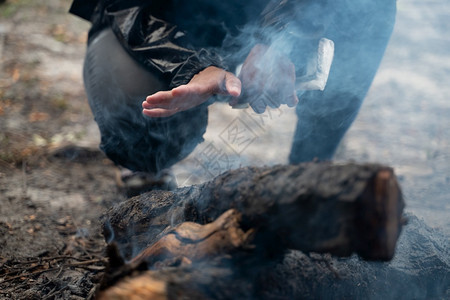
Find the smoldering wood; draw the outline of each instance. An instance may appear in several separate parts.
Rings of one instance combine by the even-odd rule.
[[[215,261],[205,261],[195,264],[145,271],[134,277],[128,277],[102,293],[102,299],[133,299],[181,299],[221,299],[340,299],[344,298],[357,299],[375,298],[380,299],[440,299],[450,295],[450,258],[448,246],[448,237],[438,230],[429,227],[416,217],[408,214],[408,226],[405,226],[399,241],[394,259],[389,262],[374,262],[362,260],[354,256],[347,258],[339,258],[324,254],[305,254],[299,251],[289,251],[282,260],[274,264],[267,263],[252,267],[249,272],[242,272],[250,265],[244,264],[241,268],[236,264],[220,264]],[[251,275],[258,272],[259,276]]]
[[[261,297],[274,266],[281,261],[288,249],[347,256],[356,253],[365,259],[376,260],[390,260],[394,254],[396,242],[403,224],[402,213],[404,205],[400,189],[392,169],[385,166],[374,164],[335,164],[322,162],[297,165],[256,168],[251,167],[230,171],[205,184],[178,189],[172,192],[162,191],[153,191],[131,199],[111,209],[105,216],[104,236],[112,243],[115,254],[103,285],[102,297],[124,299],[134,294],[137,299],[176,299],[181,295],[188,299],[232,299],[238,297],[249,299]]]
[[[252,249],[253,232],[252,228],[245,233],[240,227],[241,214],[234,209],[230,209],[220,216],[218,219],[211,223],[203,225],[191,222],[183,222],[177,226],[153,244],[147,247],[130,261],[130,264],[139,264],[144,261],[150,264],[153,262],[162,261],[168,258],[177,258],[183,260],[189,263],[193,260],[197,261],[210,258],[224,254],[228,254],[241,249]]]
[[[356,253],[365,259],[388,260],[392,258],[401,228],[404,203],[398,183],[391,168],[375,164],[334,164],[328,162],[257,168],[249,167],[227,172],[211,181],[204,184],[178,189],[174,191],[153,191],[131,199],[113,208],[106,214],[105,233],[107,240],[114,240],[124,250],[123,255],[128,261],[144,249],[158,241],[172,229],[183,222],[194,222],[200,224],[211,223],[226,211],[232,208],[242,214],[241,228],[244,232],[252,228],[258,233],[255,239],[256,247],[265,247],[267,252],[288,249],[295,249],[307,252],[330,253],[341,256],[346,256]]]
[[[247,243],[253,239],[252,229],[244,233],[239,226],[239,220],[241,216],[236,210],[230,209],[213,222],[205,225],[189,222],[184,222],[177,226],[155,243],[144,250],[130,261],[125,263],[114,243],[108,246],[110,259],[116,264],[106,272],[102,290],[98,294],[97,299],[101,300],[112,299],[200,299],[250,299],[253,293],[254,275],[259,268],[249,255],[239,255],[239,251],[245,251],[253,247]],[[149,264],[153,270],[148,270]]]
[[[450,294],[450,259],[447,235],[440,231],[429,227],[414,215],[408,214],[408,224],[404,229],[398,243],[395,258],[389,262],[374,262],[362,260],[354,256],[347,258],[338,258],[325,254],[305,254],[299,251],[289,251],[279,263],[271,265],[266,264],[259,268],[260,277],[256,279],[239,273],[240,269],[236,268],[230,277],[231,267],[217,267],[216,262],[141,272],[137,277],[129,277],[108,290],[105,299],[131,299],[131,295],[137,295],[136,299],[180,299],[182,294],[187,299],[265,299],[269,300],[314,299],[447,299]],[[145,291],[155,288],[151,281],[159,281],[159,287],[163,292],[164,298],[153,298]],[[118,294],[123,297],[112,298]]]
[[[133,276],[127,277],[113,286],[99,293],[97,297],[98,300],[105,300],[109,299],[124,300],[132,299],[136,300],[191,299],[199,300],[206,299],[253,299],[253,284],[247,278],[234,274],[230,268],[226,268],[213,263],[190,266],[185,266],[174,268],[168,268],[156,270],[148,270]]]

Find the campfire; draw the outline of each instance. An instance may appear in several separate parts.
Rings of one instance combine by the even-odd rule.
[[[264,299],[275,293],[271,288],[275,268],[290,250],[298,250],[310,257],[321,254],[325,256],[346,257],[356,253],[361,259],[387,261],[393,258],[404,219],[402,215],[404,204],[399,186],[392,168],[375,164],[339,164],[322,162],[287,166],[264,167],[260,168],[250,167],[229,171],[204,184],[181,188],[174,191],[154,191],[132,198],[109,210],[104,217],[104,234],[108,243],[109,269],[106,273],[98,299],[222,299],[251,298]],[[326,260],[320,260],[316,263],[322,265]]]

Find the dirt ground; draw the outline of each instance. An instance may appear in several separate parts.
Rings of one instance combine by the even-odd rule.
[[[21,0],[7,2],[0,5],[0,200],[0,299],[85,299],[91,296],[104,268],[104,242],[99,227],[99,216],[104,209],[123,199],[115,184],[115,166],[97,150],[98,134],[85,98],[81,77],[81,68],[87,34],[88,24],[66,13],[71,2],[55,0],[42,2]]]
[[[81,77],[83,57],[89,24],[67,13],[71,0],[7,0],[0,7],[0,299],[85,299],[91,297],[104,269],[104,242],[99,226],[101,213],[112,205],[125,199],[116,186],[117,169],[97,148],[99,136],[85,97]],[[357,120],[340,147],[336,159],[379,162],[393,165],[402,183],[409,211],[422,218],[434,228],[450,234],[449,212],[450,160],[449,87],[443,84],[449,80],[450,62],[447,18],[450,8],[443,0],[422,4],[418,0],[399,1],[398,23],[381,69]],[[273,110],[257,117],[247,110],[235,111],[218,106],[211,108],[210,123],[204,143],[174,169],[179,186],[200,182],[227,169],[249,164],[268,165],[286,162],[295,122],[294,112],[290,109]],[[248,144],[230,144],[223,133],[230,126],[244,126],[251,128]],[[211,160],[211,151],[225,160]]]

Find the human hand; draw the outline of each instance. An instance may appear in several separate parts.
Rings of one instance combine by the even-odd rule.
[[[234,97],[238,97],[241,92],[241,81],[231,73],[216,67],[210,66],[194,76],[188,84],[179,86],[169,91],[160,91],[147,97],[142,105],[144,114],[150,117],[167,117],[181,111],[184,111],[197,106],[208,100],[211,96],[216,94],[227,95]]]
[[[267,107],[277,108],[282,104],[286,104],[290,107],[294,107],[298,102],[295,87],[296,76],[295,75],[295,66],[287,57],[264,45],[258,44],[251,50],[242,67],[239,77],[242,83],[242,95],[238,98],[233,99],[230,103],[231,107],[241,101],[248,102],[252,108],[257,113],[263,113]]]

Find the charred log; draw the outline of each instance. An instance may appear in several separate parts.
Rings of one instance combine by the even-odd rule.
[[[125,249],[124,256],[128,261],[145,248],[154,244],[176,226],[184,222],[194,222],[200,224],[207,224],[214,221],[226,211],[232,208],[242,214],[242,231],[253,229],[258,232],[256,239],[270,248],[278,243],[274,248],[297,249],[306,252],[330,253],[341,256],[347,256],[355,252],[367,259],[388,260],[392,258],[402,222],[403,199],[392,168],[374,164],[359,165],[355,164],[310,163],[293,166],[281,166],[258,168],[251,167],[230,171],[205,184],[178,189],[172,192],[164,191],[155,191],[133,198],[113,208],[106,214],[105,233],[107,240],[114,240]]]
[[[135,299],[177,299],[172,293],[179,291],[183,297],[190,299],[231,299],[239,295],[246,298],[258,297],[265,280],[275,264],[281,261],[286,250],[295,249],[305,252],[329,253],[339,256],[348,256],[355,252],[365,259],[374,260],[390,260],[394,254],[396,242],[402,226],[403,199],[392,168],[374,164],[360,165],[354,164],[310,163],[293,166],[281,166],[258,168],[249,167],[227,172],[205,184],[183,188],[173,191],[154,191],[133,198],[111,209],[105,216],[105,237],[120,249],[113,257],[111,267],[105,278],[103,288],[115,285],[102,293],[103,297],[116,297],[120,299],[141,293],[154,295]],[[127,279],[116,284],[123,276]],[[234,286],[231,293],[226,287]],[[220,290],[218,295],[211,288]],[[128,295],[121,298],[117,295]]]
[[[450,299],[450,250],[448,246],[448,233],[429,226],[412,214],[407,214],[408,224],[403,228],[401,236],[398,242],[395,257],[390,262],[376,262],[362,260],[355,256],[348,258],[333,257],[329,255],[305,254],[299,251],[289,251],[279,263],[259,268],[261,276],[251,283],[251,278],[240,275],[241,267],[222,264],[219,268],[214,261],[206,261],[202,263],[142,272],[135,277],[128,277],[107,291],[104,299],[159,299],[150,297],[152,294],[144,291],[155,288],[147,281],[145,277],[162,282],[165,299],[264,299],[269,300],[312,299],[384,299],[388,300],[405,299]],[[118,293],[122,298],[116,297]]]

